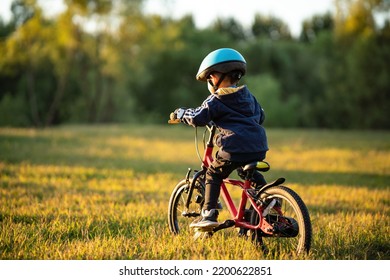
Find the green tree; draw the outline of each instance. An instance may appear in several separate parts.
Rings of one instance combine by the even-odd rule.
[[[136,24],[133,20],[133,25],[138,29],[132,34],[138,34],[137,44],[133,45],[133,56],[136,59],[130,64],[132,76],[130,74],[129,87],[134,100],[136,115],[142,116],[147,119],[151,118],[161,122],[165,121],[171,110],[179,106],[185,106],[180,101],[186,101],[189,107],[192,101],[199,100],[204,96],[197,94],[200,84],[195,79],[195,74],[204,55],[201,50],[205,49],[204,44],[209,45],[217,39],[210,40],[211,36],[217,37],[212,32],[206,31],[197,32],[194,27],[192,19],[185,18],[178,22],[167,19],[163,19],[158,16],[148,17],[140,17]],[[200,33],[207,33],[209,37],[202,40]]]
[[[315,40],[319,35],[320,33],[325,32],[332,32],[334,28],[334,20],[332,15],[328,12],[328,13],[321,15],[315,15],[309,19],[305,20],[302,25],[302,29],[299,37],[301,41],[306,42],[311,42]]]
[[[341,127],[370,128],[389,127],[386,111],[390,104],[389,99],[385,93],[390,91],[390,84],[385,77],[389,75],[389,64],[385,62],[389,59],[388,38],[381,36],[381,32],[375,22],[374,17],[375,10],[383,7],[381,1],[369,0],[339,1],[337,3],[337,11],[335,25],[335,38],[334,45],[336,50],[333,54],[326,96],[328,101],[334,105],[333,109],[338,119],[334,121]]]
[[[247,33],[244,29],[242,25],[233,18],[219,18],[212,24],[211,28],[212,30],[221,34],[226,34],[230,40],[237,41],[242,41],[247,39]]]
[[[53,66],[53,70],[56,80],[56,84],[52,100],[48,108],[45,120],[45,125],[48,126],[52,125],[60,110],[66,110],[63,105],[63,99],[67,89],[67,86],[70,82],[70,74],[75,65],[76,56],[79,54],[81,30],[72,22],[73,14],[68,10],[61,14],[52,27],[52,33],[49,56]]]
[[[251,30],[254,37],[261,37],[268,38],[272,40],[291,39],[291,34],[288,25],[281,20],[273,16],[269,16],[267,17],[260,14],[256,14],[254,18],[254,22],[253,22]]]
[[[294,95],[290,95],[287,99],[282,97],[281,92],[282,94],[281,86],[277,79],[268,74],[262,74],[264,75],[250,76],[245,79],[249,88],[263,108],[265,112],[265,126],[282,127],[296,127],[299,123],[301,117],[300,112],[300,104],[298,96]]]
[[[2,46],[3,50],[2,62],[3,66],[11,76],[14,75],[21,69],[20,86],[19,90],[27,93],[27,98],[29,106],[31,120],[33,124],[39,126],[43,125],[43,109],[41,104],[39,104],[40,97],[38,88],[42,85],[37,82],[40,69],[47,67],[49,63],[47,58],[49,50],[48,43],[50,40],[50,34],[48,24],[43,17],[42,10],[37,6],[36,1],[29,1],[16,1],[13,6],[14,15],[15,17],[14,21],[20,25],[16,31],[7,37]]]

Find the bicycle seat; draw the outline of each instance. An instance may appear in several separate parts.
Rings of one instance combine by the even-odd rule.
[[[248,170],[256,169],[258,171],[265,172],[269,170],[270,168],[270,164],[264,161],[256,161],[247,164],[243,167],[243,171],[250,171]]]

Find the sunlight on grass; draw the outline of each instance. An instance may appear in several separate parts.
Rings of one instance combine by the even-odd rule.
[[[267,158],[272,164],[273,168],[314,172],[331,172],[344,173],[348,172],[374,174],[382,174],[380,175],[390,174],[390,151],[369,151],[371,152],[343,149],[305,149],[304,147],[300,147],[300,149],[286,148],[279,150],[275,149],[270,151]]]
[[[182,179],[189,166],[197,170],[200,165],[196,155],[192,128],[149,126],[67,126],[45,130],[0,128],[0,259],[388,259],[390,254],[389,238],[390,210],[390,134],[385,132],[360,133],[335,131],[268,130],[271,149],[266,160],[271,163],[271,171],[265,174],[268,181],[284,175],[287,179],[286,184],[297,192],[308,205],[313,224],[313,245],[311,253],[306,256],[273,253],[265,254],[245,238],[237,238],[237,229],[228,229],[218,232],[210,239],[194,242],[191,234],[174,236],[169,231],[167,224],[167,211],[170,194],[177,182]],[[235,200],[241,195],[238,189],[232,189],[232,195]],[[228,219],[228,212],[224,210],[219,218]]]
[[[165,140],[157,140],[157,139],[145,141],[145,138],[137,137],[139,138],[131,137],[124,137],[120,138],[111,138],[106,141],[107,146],[114,148],[105,153],[107,157],[114,157],[118,156],[118,150],[121,150],[120,156],[128,159],[140,159],[156,161],[160,163],[169,162],[177,162],[177,161],[190,164],[194,162],[195,157],[194,148],[194,144],[190,141],[176,143],[172,143],[169,139]],[[99,154],[99,150],[93,150],[91,154]]]

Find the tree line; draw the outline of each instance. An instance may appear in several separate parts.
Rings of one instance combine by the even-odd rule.
[[[241,82],[247,84],[266,112],[266,126],[283,127],[305,127],[371,129],[389,129],[390,85],[390,23],[388,18],[380,24],[375,20],[375,16],[389,9],[389,3],[381,0],[335,0],[335,13],[314,15],[303,22],[300,36],[296,38],[291,35],[288,25],[278,18],[256,14],[250,27],[245,28],[233,18],[217,18],[208,28],[198,29],[190,15],[179,19],[145,14],[142,9],[143,1],[71,0],[65,0],[66,9],[55,18],[47,18],[36,0],[14,0],[11,7],[13,17],[7,22],[0,19],[0,125],[43,127],[66,123],[144,122],[165,123],[171,111],[178,107],[196,107],[209,95],[206,86],[195,80],[195,75],[202,60],[210,51],[222,47],[230,47],[239,50],[247,60],[248,72]],[[94,23],[94,31],[85,27]]]

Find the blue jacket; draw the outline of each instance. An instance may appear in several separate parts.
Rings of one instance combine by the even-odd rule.
[[[241,162],[245,162],[264,159],[268,146],[265,130],[262,126],[264,119],[264,111],[245,85],[237,88],[222,88],[218,90],[216,94],[211,94],[199,107],[186,110],[182,120],[186,123],[193,126],[203,126],[212,121],[216,124],[220,132],[217,138],[216,143],[219,148],[218,156],[231,161]]]

